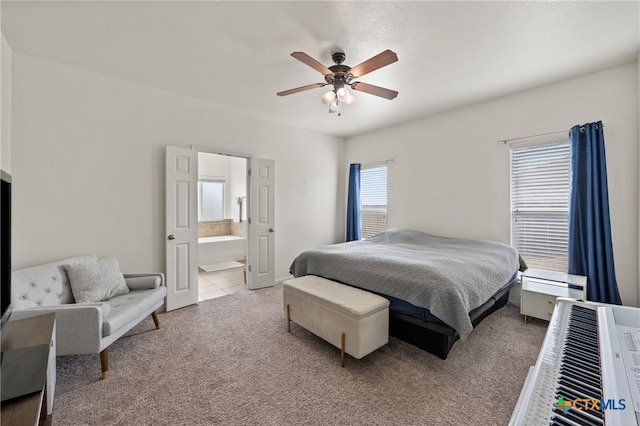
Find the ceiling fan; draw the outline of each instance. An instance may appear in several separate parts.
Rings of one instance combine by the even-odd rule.
[[[329,113],[336,113],[340,116],[342,105],[349,106],[353,104],[355,100],[346,88],[347,86],[354,90],[363,92],[391,100],[398,95],[397,91],[392,90],[354,80],[385,66],[392,64],[398,60],[396,53],[390,50],[386,50],[354,67],[350,67],[342,64],[346,58],[345,52],[340,51],[332,52],[332,59],[335,65],[326,67],[310,56],[303,52],[294,52],[290,55],[324,75],[324,81],[276,93],[280,97],[328,85],[333,85],[333,90],[324,94],[321,99],[329,108]]]

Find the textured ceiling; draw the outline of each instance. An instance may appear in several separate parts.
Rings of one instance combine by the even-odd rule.
[[[637,57],[640,44],[639,2],[224,2],[15,2],[1,1],[2,31],[13,50],[201,99],[229,108],[328,134],[348,136],[533,87],[629,61]],[[399,91],[399,97],[391,101],[356,91],[356,103],[339,117],[329,113],[319,98],[327,89],[318,89],[278,98],[276,92],[324,80],[319,73],[289,56],[292,51],[304,51],[326,65],[331,65],[330,50],[342,48],[347,56],[345,64],[353,66],[388,48],[396,52],[400,61],[365,76],[359,80]]]

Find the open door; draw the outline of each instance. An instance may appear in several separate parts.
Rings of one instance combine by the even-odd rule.
[[[198,275],[197,252],[198,230],[197,201],[197,169],[198,155],[196,150],[179,147],[167,146],[166,155],[166,271],[167,298],[166,309],[168,311],[197,303],[198,299]]]
[[[250,158],[248,175],[249,187],[249,206],[248,229],[249,246],[247,263],[248,281],[247,285],[250,290],[273,286],[275,281],[275,230],[274,216],[275,194],[274,188],[275,182],[274,176],[275,170],[275,165],[273,160]]]

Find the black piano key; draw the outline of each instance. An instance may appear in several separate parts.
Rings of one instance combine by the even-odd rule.
[[[582,361],[568,357],[564,357],[561,361],[561,365],[575,370],[576,371],[587,371],[592,374],[596,376],[600,376],[600,371],[599,366],[595,366],[590,364],[586,364]]]
[[[574,339],[578,341],[588,345],[592,347],[597,347],[598,341],[592,337],[592,333],[597,332],[594,330],[583,330],[575,326],[571,331],[567,333],[568,339]]]
[[[598,426],[604,423],[599,419],[589,416],[586,411],[577,410],[573,409],[569,409],[567,412],[561,411],[556,415],[571,420],[580,425],[591,426]]]
[[[579,399],[581,395],[579,395],[572,390],[568,389],[567,388],[563,386],[559,386],[556,390],[557,392],[555,396],[557,400],[561,395],[564,399],[568,400],[572,400]]]
[[[568,342],[563,351],[563,354],[579,354],[583,358],[591,361],[595,359],[597,361],[600,357],[592,352],[586,351],[578,345],[572,342]]]
[[[596,310],[595,309],[591,309],[583,306],[576,305],[572,305],[572,309],[571,309],[575,314],[584,315],[588,315],[591,317],[595,318],[596,314]]]
[[[595,348],[598,344],[597,340],[590,337],[590,332],[575,329],[567,333],[567,338],[570,340],[575,340]]]
[[[590,324],[596,324],[597,320],[594,315],[590,314],[585,314],[576,312],[572,312],[571,315],[571,319],[585,323]],[[592,311],[595,312],[597,311]]]
[[[577,424],[574,422],[568,422],[565,418],[556,415],[551,418],[551,423],[549,423],[553,426],[574,426]],[[555,413],[558,410],[554,410]]]
[[[578,372],[583,371],[587,371],[595,375],[600,375],[599,366],[599,358],[593,359],[584,357],[581,353],[569,351],[562,355],[560,367],[566,364],[570,365],[572,369]]]
[[[601,389],[601,385],[600,378],[595,376],[590,373],[583,371],[577,372],[571,369],[567,369],[565,366],[560,369],[560,374],[565,375],[572,378],[576,380],[581,380],[593,387],[597,389]]]
[[[577,324],[582,324],[586,327],[591,327],[596,328],[597,326],[597,320],[596,320],[579,315],[573,315],[570,320],[574,323]]]
[[[572,304],[565,332],[565,342],[561,349],[562,354],[559,369],[560,374],[557,379],[556,398],[562,397],[566,400],[586,399],[601,400],[602,389],[600,371],[600,361],[598,336],[597,315],[595,310]],[[552,425],[566,426],[585,425],[594,426],[603,424],[604,417],[602,411],[591,409],[590,405],[584,410],[570,408],[566,413],[561,409],[553,409],[550,421]]]
[[[571,319],[575,321],[586,325],[593,326],[597,326],[597,319],[593,316],[589,316],[581,314],[572,314]]]
[[[589,385],[584,382],[576,380],[565,375],[560,377],[558,383],[564,385],[577,391],[585,395],[585,397],[595,399],[601,399],[601,391],[599,388],[595,388]]]
[[[564,352],[563,351],[562,362],[568,359],[573,360],[574,364],[583,365],[588,365],[593,367],[588,370],[595,373],[596,369],[596,365],[599,365],[599,357],[595,357],[587,355],[577,350],[573,350],[570,348]],[[599,373],[599,366],[597,369]]]
[[[578,360],[572,359],[569,357],[564,357],[562,360],[562,365],[567,366],[567,368],[571,368],[577,371],[587,371],[598,377],[600,376],[599,364],[597,367],[592,365],[586,364],[583,362],[579,362]]]
[[[574,332],[585,333],[589,333],[596,330],[597,328],[597,324],[592,324],[586,323],[582,321],[577,321],[574,319],[570,319],[568,322],[568,326],[572,329],[570,330]]]
[[[590,389],[586,389],[584,385],[580,383],[577,383],[567,379],[566,377],[562,377],[558,379],[558,384],[572,390],[579,395],[580,395],[580,399],[597,399],[595,393]]]
[[[598,340],[591,337],[589,332],[584,332],[577,330],[573,330],[566,333],[567,337],[567,340],[572,341],[576,341],[590,347],[594,348],[598,348]]]
[[[582,320],[574,318],[573,318],[569,320],[569,324],[574,330],[583,332],[587,332],[592,331],[597,329],[597,324],[595,321],[594,323],[586,322]]]
[[[572,304],[571,306],[572,310],[578,311],[581,312],[592,312],[595,310],[590,307],[578,304]]]
[[[597,324],[597,320],[591,317],[578,313],[572,313],[570,316],[570,320],[575,322],[584,323],[582,324],[592,325]]]
[[[576,350],[579,350],[585,353],[599,358],[599,352],[597,348],[591,347],[586,345],[582,345],[579,343],[572,340],[568,340],[567,342],[566,340],[566,346]]]

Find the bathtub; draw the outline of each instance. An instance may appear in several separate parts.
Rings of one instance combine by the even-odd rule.
[[[225,236],[201,237],[198,238],[198,261],[199,265],[208,265],[226,262],[244,260],[246,257],[246,251],[247,247],[246,238],[232,235],[223,235]]]

